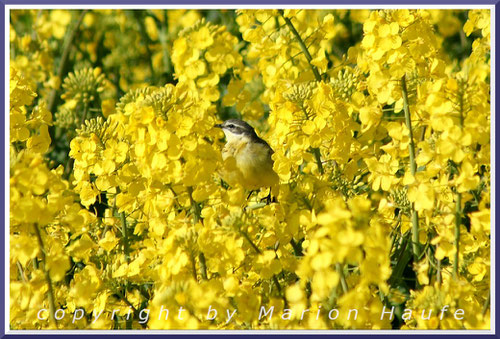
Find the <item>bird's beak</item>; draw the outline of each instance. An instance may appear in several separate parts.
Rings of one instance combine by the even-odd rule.
[[[218,124],[214,125],[214,127],[218,128],[222,128],[222,124]]]

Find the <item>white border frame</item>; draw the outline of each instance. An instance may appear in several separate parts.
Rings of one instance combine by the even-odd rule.
[[[465,335],[489,335],[496,334],[495,299],[495,250],[496,246],[495,235],[495,114],[495,5],[372,5],[246,5],[113,5],[19,5],[5,5],[5,67],[5,128],[4,132],[5,152],[5,176],[4,180],[5,186],[5,211],[4,229],[5,235],[5,258],[4,262],[5,268],[5,320],[5,334],[36,335],[62,335],[139,334],[143,335],[168,334],[185,334],[189,335],[200,334],[221,335],[232,334],[253,335],[257,334],[296,335],[304,334],[341,335],[414,335],[431,334],[452,335],[456,334]],[[9,287],[10,267],[9,263],[10,253],[9,209],[10,173],[8,164],[10,163],[9,149],[10,131],[9,101],[10,45],[9,35],[10,29],[10,10],[15,9],[94,9],[98,10],[109,9],[261,9],[287,8],[298,9],[395,9],[403,8],[414,9],[490,9],[490,115],[491,119],[490,130],[490,155],[491,167],[490,214],[491,230],[490,257],[491,262],[490,271],[490,291],[491,295],[490,308],[491,330],[9,330],[10,308],[10,298]]]

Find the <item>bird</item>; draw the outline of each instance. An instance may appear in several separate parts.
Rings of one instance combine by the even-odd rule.
[[[228,166],[220,172],[222,179],[231,186],[240,185],[244,188],[250,190],[249,198],[252,192],[264,187],[269,187],[270,191],[267,200],[271,202],[271,193],[275,187],[279,184],[279,177],[273,169],[273,162],[272,155],[274,152],[267,142],[259,137],[256,133],[253,127],[243,120],[235,119],[229,119],[220,124],[216,124],[215,127],[221,128],[224,133],[226,138],[226,142],[222,152],[222,159],[225,161],[229,158],[233,157],[235,161],[235,166]]]

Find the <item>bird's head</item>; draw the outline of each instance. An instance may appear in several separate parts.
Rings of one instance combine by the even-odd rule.
[[[221,128],[225,135],[227,140],[230,141],[234,139],[251,138],[255,135],[255,131],[254,131],[253,127],[244,121],[237,119],[229,119],[220,124],[215,125],[215,127]]]

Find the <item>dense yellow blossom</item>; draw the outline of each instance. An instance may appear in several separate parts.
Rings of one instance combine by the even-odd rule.
[[[490,329],[490,170],[490,10],[300,10],[66,10],[52,10],[11,10],[9,95],[10,147],[10,329],[448,329]],[[245,118],[272,147],[273,168],[281,180],[278,190],[253,192],[223,182],[218,174],[235,164],[222,160],[223,134],[215,125],[228,118]],[[265,203],[268,192],[275,199]]]

